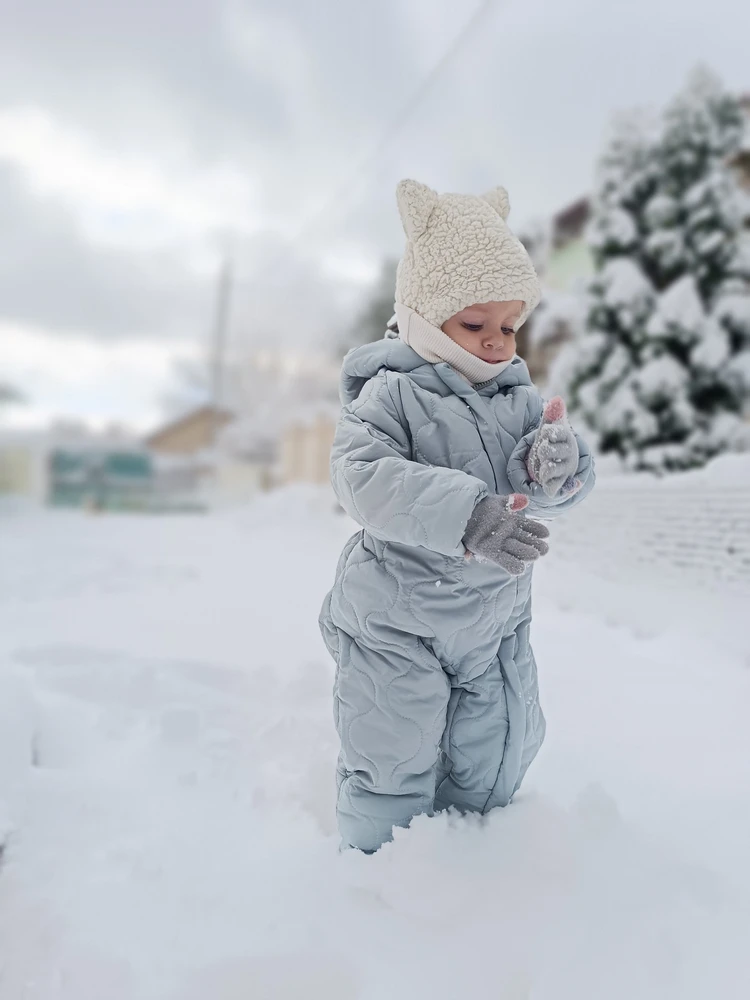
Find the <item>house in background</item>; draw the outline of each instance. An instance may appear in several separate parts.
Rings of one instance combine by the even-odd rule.
[[[331,401],[325,400],[312,401],[291,410],[283,422],[280,438],[279,471],[279,482],[284,485],[301,482],[326,486],[330,481],[330,454],[340,410],[339,406]]]
[[[594,273],[594,261],[584,235],[591,215],[591,200],[585,197],[577,200],[555,215],[551,221],[548,252],[540,269],[544,290],[542,302],[526,325],[523,346],[519,345],[519,351],[527,362],[532,379],[542,387],[547,383],[552,364],[564,346],[572,340],[582,324],[582,296],[587,283]]]
[[[145,446],[152,452],[162,455],[193,455],[212,448],[220,431],[235,418],[229,410],[221,409],[207,404],[198,407],[173,420],[150,434],[144,441]]]
[[[589,197],[582,197],[565,208],[554,216],[551,223],[550,246],[544,273],[545,285],[553,291],[563,293],[579,293],[594,273],[594,261],[585,237],[585,231],[591,216],[591,203]]]
[[[278,436],[276,425],[278,417],[267,404],[259,407],[253,414],[235,419],[223,428],[217,439],[213,455],[214,465],[214,500],[219,502],[240,503],[250,500],[258,493],[270,490],[277,484]]]
[[[144,439],[143,445],[153,457],[155,474],[154,479],[155,503],[165,507],[177,503],[186,506],[206,507],[215,479],[215,460],[213,451],[221,431],[235,419],[229,410],[206,404],[192,409],[155,430]]]
[[[150,434],[143,442],[154,458],[157,491],[165,495],[179,493],[196,497],[205,505],[245,503],[260,492],[295,483],[325,484],[329,482],[330,452],[339,411],[337,402],[338,367],[330,364],[300,364],[297,371],[277,370],[264,358],[264,364],[253,363],[239,378],[231,399],[232,409],[218,409],[208,405],[199,407]]]
[[[46,503],[48,487],[47,445],[45,436],[37,432],[11,431],[6,429],[0,436],[0,495],[25,499],[34,503]]]
[[[24,432],[4,432],[0,438],[0,493],[51,506],[97,510],[145,510],[150,506],[153,478],[153,467],[149,454],[135,438],[121,431],[94,433],[83,426],[61,423],[42,431]]]
[[[72,444],[56,445],[48,454],[48,484],[47,501],[50,506],[87,509],[97,511],[143,511],[149,509],[152,495],[153,467],[150,456],[140,447],[112,446],[103,441],[94,441],[88,447]]]
[[[142,440],[125,433],[94,433],[83,427],[62,424],[41,432],[5,432],[0,435],[0,494],[59,507],[152,512],[204,510],[211,506],[247,502],[259,493],[281,486],[302,483],[328,485],[330,452],[340,408],[333,400],[332,379],[310,378],[309,373],[280,386],[274,385],[241,416],[236,417],[228,410],[202,406],[158,428]]]

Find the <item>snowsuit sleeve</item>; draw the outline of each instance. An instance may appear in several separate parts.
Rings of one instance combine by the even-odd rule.
[[[381,540],[423,547],[450,556],[464,555],[465,549],[461,540],[475,505],[489,491],[483,481],[459,470],[420,464],[411,460],[411,443],[406,421],[390,390],[391,373],[381,372],[365,384],[358,398],[344,408],[337,429],[331,454],[331,474],[334,491],[347,513],[373,536]]]
[[[514,448],[508,463],[508,476],[513,490],[529,497],[530,502],[526,512],[544,519],[550,519],[580,503],[592,490],[595,482],[594,461],[587,444],[577,433],[575,435],[579,451],[579,462],[575,477],[583,483],[580,490],[571,496],[560,496],[548,497],[539,484],[532,480],[526,466],[526,460],[531,446],[535,439],[542,417],[544,402],[539,394],[535,392],[530,394],[527,406],[527,419],[523,435]]]

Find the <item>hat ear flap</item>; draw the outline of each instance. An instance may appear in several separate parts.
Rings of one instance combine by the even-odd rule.
[[[398,184],[396,193],[398,208],[405,233],[408,239],[415,240],[426,231],[430,217],[438,201],[438,193],[427,186],[416,181],[407,179],[402,181]]]
[[[510,204],[507,190],[503,186],[499,186],[481,196],[500,216],[503,220],[507,220],[510,210]]]

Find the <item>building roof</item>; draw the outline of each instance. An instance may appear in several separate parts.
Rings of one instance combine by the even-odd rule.
[[[166,436],[180,429],[206,417],[212,417],[221,427],[233,420],[233,415],[230,411],[208,404],[204,404],[185,413],[152,432],[145,438],[144,442],[148,447],[157,444]]]
[[[552,244],[556,250],[582,234],[590,216],[591,210],[591,203],[589,197],[585,196],[568,205],[554,216],[552,222]]]

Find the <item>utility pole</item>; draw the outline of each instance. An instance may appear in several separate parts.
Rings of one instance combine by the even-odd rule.
[[[222,261],[218,274],[212,344],[211,369],[211,403],[215,411],[214,426],[214,434],[219,428],[219,412],[224,401],[224,379],[226,368],[226,353],[228,334],[232,280],[232,271],[229,258],[225,257]]]

